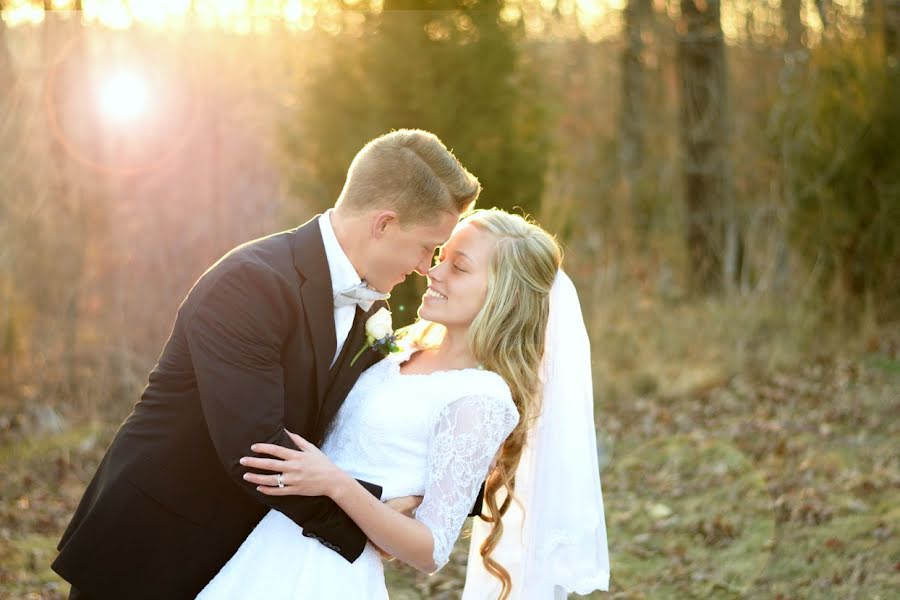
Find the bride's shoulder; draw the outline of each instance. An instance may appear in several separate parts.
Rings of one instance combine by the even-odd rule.
[[[459,372],[459,387],[454,395],[458,398],[473,397],[489,398],[498,402],[509,403],[513,402],[510,388],[504,379],[498,374],[489,370],[479,368],[477,369],[469,369]]]
[[[461,415],[469,415],[460,422],[469,423],[479,423],[478,427],[483,431],[509,432],[519,420],[519,414],[509,387],[500,375],[491,371],[470,369],[459,373],[459,383],[442,404],[438,414],[443,415],[452,415],[451,421],[457,421]]]

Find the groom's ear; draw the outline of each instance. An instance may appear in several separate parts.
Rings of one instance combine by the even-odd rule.
[[[372,223],[372,232],[373,237],[378,238],[383,237],[391,223],[395,225],[399,223],[398,216],[396,212],[389,210],[384,210],[379,212],[375,213]]]

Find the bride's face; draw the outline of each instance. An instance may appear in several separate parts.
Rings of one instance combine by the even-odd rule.
[[[493,235],[469,223],[458,227],[445,245],[441,247],[435,265],[427,272],[429,287],[423,296],[418,312],[420,318],[450,327],[469,327],[483,305],[487,294],[489,259],[497,241]]]

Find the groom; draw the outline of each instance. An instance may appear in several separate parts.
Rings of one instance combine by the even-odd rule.
[[[52,568],[73,585],[70,599],[192,599],[228,560],[269,508],[280,511],[321,542],[352,562],[361,554],[367,540],[359,528],[328,497],[266,496],[241,478],[245,471],[238,462],[254,442],[268,442],[294,448],[285,428],[319,444],[354,381],[381,356],[368,350],[351,366],[351,356],[364,344],[366,319],[383,305],[388,292],[411,272],[426,273],[436,247],[448,239],[461,214],[475,202],[481,187],[435,135],[419,130],[399,130],[370,141],[353,160],[336,207],[297,228],[244,244],[228,253],[201,276],[178,309],[174,327],[139,402],[117,432],[61,540]],[[380,499],[378,482],[360,482]]]

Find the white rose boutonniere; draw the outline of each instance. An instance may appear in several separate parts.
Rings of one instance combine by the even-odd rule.
[[[366,342],[354,356],[350,364],[352,366],[362,353],[367,349],[371,348],[386,356],[387,354],[400,351],[399,347],[396,343],[398,337],[394,332],[392,323],[391,312],[382,307],[368,319],[365,326],[366,334]]]

